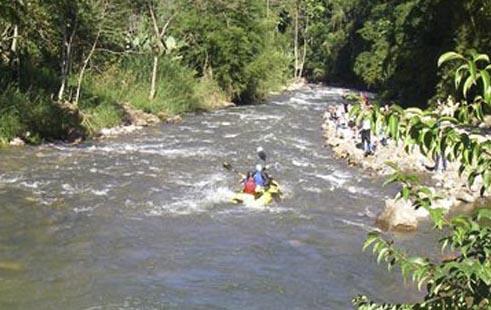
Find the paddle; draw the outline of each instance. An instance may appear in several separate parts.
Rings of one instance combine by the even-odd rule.
[[[265,162],[266,162],[266,158],[267,158],[266,154],[264,150],[260,145],[257,149],[257,154],[260,159]]]
[[[235,173],[238,174],[243,177],[244,175],[235,169],[231,164],[227,162],[223,162],[222,166],[227,170]]]

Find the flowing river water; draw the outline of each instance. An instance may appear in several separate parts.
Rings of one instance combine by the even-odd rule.
[[[414,301],[421,296],[395,272],[387,273],[385,265],[378,266],[370,253],[362,253],[361,247],[367,233],[375,228],[374,217],[382,208],[385,197],[394,194],[394,188],[382,188],[383,179],[370,177],[360,170],[349,167],[325,148],[320,127],[325,107],[341,100],[341,89],[314,86],[274,98],[266,105],[233,108],[209,113],[188,115],[180,125],[162,125],[119,137],[73,147],[58,145],[0,150],[0,309],[345,309],[351,307],[351,298],[358,294],[368,294],[379,300],[395,302]],[[238,188],[238,176],[221,168],[226,160],[242,171],[253,167],[257,160],[255,149],[261,145],[267,152],[270,171],[279,181],[285,193],[283,200],[265,208],[229,204],[230,195]],[[398,244],[423,254],[436,252],[435,238],[429,234],[392,235]]]

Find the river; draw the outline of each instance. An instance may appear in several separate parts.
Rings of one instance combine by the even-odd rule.
[[[264,105],[231,108],[214,112],[188,115],[179,125],[164,124],[119,137],[75,146],[51,145],[0,150],[0,309],[345,309],[351,307],[351,298],[358,294],[368,294],[379,300],[395,302],[414,301],[421,296],[395,272],[388,273],[385,266],[378,266],[370,253],[362,253],[361,247],[367,233],[374,229],[374,217],[382,209],[385,197],[394,195],[394,188],[382,188],[383,179],[371,177],[339,160],[324,145],[320,127],[323,112],[329,104],[340,102],[341,89],[314,86],[274,98]],[[228,202],[233,190],[238,188],[238,176],[223,169],[221,164],[227,160],[240,170],[252,168],[257,161],[255,149],[261,145],[267,152],[270,171],[279,181],[285,193],[284,200],[266,208],[235,205]],[[402,246],[423,254],[436,252],[435,238],[429,234],[391,235]]]

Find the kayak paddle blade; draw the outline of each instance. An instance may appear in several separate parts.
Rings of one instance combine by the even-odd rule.
[[[266,155],[266,154],[263,148],[262,147],[258,147],[257,150],[257,154],[260,159],[264,161],[266,161],[267,156]]]
[[[231,164],[227,162],[223,162],[222,166],[226,169],[228,170],[232,170],[232,168]]]

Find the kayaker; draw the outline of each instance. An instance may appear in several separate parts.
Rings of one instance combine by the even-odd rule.
[[[244,185],[243,192],[249,194],[255,194],[256,184],[251,172],[248,172],[246,177],[244,180]]]
[[[256,186],[259,186],[264,188],[268,183],[269,185],[269,179],[265,172],[264,173],[263,168],[261,164],[257,164],[259,165],[256,165],[256,170],[253,176]]]

